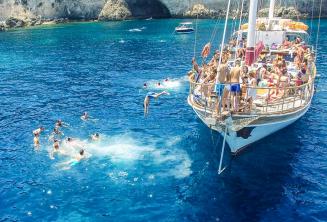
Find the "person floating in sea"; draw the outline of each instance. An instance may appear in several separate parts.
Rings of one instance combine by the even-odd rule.
[[[91,135],[91,139],[92,141],[96,141],[100,140],[100,137],[99,133],[96,133]]]
[[[64,122],[60,119],[58,119],[55,124],[55,128],[65,127],[69,127],[69,124],[68,124]]]
[[[59,165],[61,165],[65,166],[61,169],[66,170],[68,170],[73,166],[79,163],[81,160],[86,158],[85,151],[82,147],[82,150],[81,148],[77,155],[70,160],[62,163]]]
[[[50,134],[49,139],[50,141],[55,139],[56,138],[57,138],[64,135],[63,132],[60,131],[58,127],[57,129],[56,127],[52,130],[54,131]]]
[[[149,110],[150,100],[152,98],[157,99],[162,95],[169,95],[169,93],[165,91],[164,91],[160,93],[148,92],[146,96],[145,95],[144,104],[144,113],[145,117],[147,115]]]
[[[144,83],[143,86],[144,89],[148,88],[147,87],[147,83]]]
[[[33,131],[34,136],[39,137],[41,133],[41,132],[45,130],[44,127],[40,126],[42,127],[40,127],[37,129]]]
[[[59,153],[60,152],[59,147],[59,140],[55,139],[53,141],[53,148],[51,152],[50,153],[50,159],[54,159],[54,155],[55,153]]]
[[[39,137],[38,136],[34,136],[34,140],[33,138],[34,143],[34,147],[37,149],[38,149],[40,144],[39,139]]]
[[[89,116],[87,112],[84,112],[82,116],[81,115],[81,119],[84,121],[87,121],[89,118]]]
[[[35,148],[39,148],[40,143],[39,141],[39,137],[42,131],[44,131],[44,129],[42,126],[37,129],[33,131],[34,139],[33,137],[34,146]]]

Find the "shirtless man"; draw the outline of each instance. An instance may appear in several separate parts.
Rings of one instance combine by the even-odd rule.
[[[218,82],[216,85],[216,91],[218,95],[219,99],[221,102],[217,103],[217,108],[216,106],[217,112],[218,113],[222,112],[221,111],[221,106],[223,110],[224,110],[226,103],[226,94],[224,97],[225,91],[225,86],[227,75],[229,75],[229,71],[228,66],[227,64],[221,64],[218,70]]]
[[[61,127],[68,127],[69,125],[61,120],[62,119],[58,119],[55,124],[55,128],[59,128],[58,129]]]
[[[231,95],[233,104],[233,108],[236,112],[238,111],[239,97],[238,99],[241,90],[240,85],[240,79],[241,71],[240,64],[240,60],[236,60],[235,65],[236,66],[232,68],[230,73],[231,77]]]
[[[39,137],[41,132],[45,130],[42,126],[37,129],[33,131],[33,133],[35,137]]]
[[[39,148],[40,143],[39,142],[39,137],[38,136],[34,136],[33,142],[34,140],[34,146],[36,149]]]
[[[146,97],[145,95],[144,104],[144,115],[146,116],[148,113],[148,111],[150,103],[150,99],[152,98],[157,99],[162,95],[169,95],[169,93],[165,91],[164,91],[160,93],[157,93],[151,92],[147,93]]]
[[[41,127],[33,131],[34,139],[33,137],[34,147],[37,148],[38,148],[40,144],[39,141],[39,137],[41,132],[45,130],[44,129],[41,125]]]
[[[59,149],[59,140],[54,139],[53,144],[53,149],[50,153],[50,159],[54,159],[54,155],[55,153],[59,153],[60,152]]]

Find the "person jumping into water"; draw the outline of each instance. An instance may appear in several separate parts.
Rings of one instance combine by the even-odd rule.
[[[164,91],[160,93],[148,92],[146,96],[145,95],[144,104],[144,113],[145,117],[147,115],[149,110],[150,100],[152,98],[157,99],[162,95],[169,95],[169,93],[165,91]]]

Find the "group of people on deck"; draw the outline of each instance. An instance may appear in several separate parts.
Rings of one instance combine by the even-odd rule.
[[[70,156],[73,158],[67,162],[67,165],[73,164],[77,163],[86,157],[85,152],[85,145],[81,140],[75,139],[71,137],[67,137],[63,140],[64,133],[62,132],[62,128],[66,128],[70,125],[66,123],[60,119],[55,122],[53,130],[49,136],[49,141],[53,142],[52,149],[49,154],[50,155],[50,159],[54,159],[54,154],[60,154]],[[40,134],[46,129],[42,126],[37,129],[33,131],[34,139],[34,147],[39,150],[40,142]],[[84,112],[80,118],[84,121],[88,121],[90,117],[87,112]],[[95,133],[90,136],[92,141],[96,141],[100,139],[99,133]],[[75,153],[72,157],[71,154],[73,152],[67,152],[67,147]]]
[[[209,105],[211,104],[212,97],[218,97],[218,101],[216,105],[217,112],[223,112],[227,111],[236,112],[251,112],[255,107],[253,102],[260,96],[264,97],[267,102],[273,102],[286,96],[288,92],[288,87],[293,87],[300,86],[308,82],[312,76],[313,72],[313,55],[309,48],[302,42],[301,38],[297,37],[292,43],[286,39],[278,48],[292,50],[294,58],[289,59],[287,54],[283,53],[270,54],[268,50],[260,54],[255,64],[251,66],[245,65],[245,50],[246,48],[245,39],[241,40],[237,48],[235,50],[236,42],[231,41],[227,47],[222,51],[222,56],[217,50],[210,61],[207,64],[204,57],[202,66],[198,65],[194,57],[192,61],[193,69],[189,75],[191,82],[195,82],[201,86],[201,94],[206,98]],[[264,89],[265,95],[258,95],[259,88]]]

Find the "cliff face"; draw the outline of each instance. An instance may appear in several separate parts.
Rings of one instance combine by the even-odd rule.
[[[27,13],[31,16],[40,17],[44,19],[64,18],[73,19],[86,19],[97,18],[105,3],[105,0],[0,0],[0,20],[5,20],[10,17],[19,17]]]
[[[96,19],[103,10],[107,2],[117,2],[117,0],[0,0],[0,21],[6,20],[10,17],[25,19],[28,18],[55,19],[59,18],[74,19]],[[191,10],[194,5],[199,3],[203,4],[206,8],[215,11],[219,15],[223,14],[227,4],[226,0],[118,0],[128,5],[127,6],[130,16],[128,13],[126,17],[159,17],[184,16],[186,12]],[[282,6],[286,7],[293,6],[303,14],[304,13],[311,14],[312,1],[302,0],[295,1],[293,0],[286,0],[282,2]],[[319,6],[320,0],[315,0],[314,14],[318,17]],[[323,0],[323,16],[327,16],[327,0]],[[238,6],[235,1],[232,5],[234,9]],[[111,8],[107,7],[105,11],[110,12]],[[107,13],[107,18],[110,19],[111,13]],[[268,2],[269,1],[264,1],[267,7]]]

